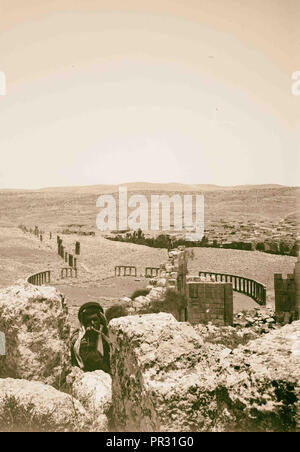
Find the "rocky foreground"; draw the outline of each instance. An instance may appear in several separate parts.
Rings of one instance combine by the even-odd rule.
[[[112,357],[112,387],[114,415],[118,422],[119,429],[129,431],[300,431],[300,320],[232,350],[221,345],[206,343],[190,324],[177,322],[172,315],[161,313],[115,319],[110,324],[113,344]]]
[[[112,376],[100,371],[84,373],[70,364],[69,347],[69,321],[67,308],[62,295],[52,287],[36,287],[26,284],[0,290],[0,330],[6,334],[6,356],[0,362],[0,431],[123,431],[300,431],[300,320],[281,328],[275,325],[271,312],[242,314],[236,327],[221,328],[201,325],[194,327],[187,323],[178,323],[170,313],[131,315],[110,321]]]

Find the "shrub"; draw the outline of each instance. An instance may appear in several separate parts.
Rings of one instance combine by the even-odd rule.
[[[172,289],[167,289],[164,300],[160,301],[152,301],[149,305],[144,307],[140,313],[158,313],[160,312],[173,313],[175,312],[179,314],[182,309],[186,308],[187,302],[185,296],[176,291]]]
[[[256,250],[261,251],[265,251],[265,244],[262,242],[258,242],[256,245]]]
[[[111,307],[106,310],[105,314],[107,321],[108,322],[114,318],[118,318],[120,317],[127,316],[128,314],[126,307],[123,305],[119,304]]]
[[[137,290],[132,294],[130,298],[133,300],[134,299],[140,296],[145,296],[149,294],[150,290],[148,289],[139,289]]]

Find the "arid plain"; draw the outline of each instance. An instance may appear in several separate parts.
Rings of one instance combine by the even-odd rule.
[[[146,246],[106,240],[103,233],[96,229],[96,216],[100,209],[96,207],[96,199],[103,193],[117,193],[118,186],[94,186],[23,191],[15,190],[0,190],[0,286],[5,287],[38,271],[51,270],[52,283],[66,295],[71,314],[75,316],[76,308],[85,301],[98,300],[106,307],[116,303],[120,297],[131,295],[134,290],[145,287],[147,281],[144,277],[145,266],[158,266],[167,259],[167,249],[150,248]],[[138,184],[128,184],[129,193],[142,193],[148,195],[152,193],[204,193],[205,201],[205,228],[212,228],[211,224],[222,225],[232,222],[249,227],[249,236],[255,229],[255,225],[265,223],[273,225],[275,234],[278,226],[283,219],[293,217],[298,219],[298,202],[300,191],[298,187],[266,186],[219,187],[215,186],[184,186],[177,184]],[[257,251],[246,251],[216,248],[194,248],[194,258],[189,261],[190,272],[196,273],[200,270],[230,273],[255,279],[267,285],[267,303],[273,304],[274,300],[273,277],[274,273],[292,273],[296,257],[275,255]],[[65,265],[57,254],[56,234],[61,236],[68,252],[73,252],[76,240],[81,241],[81,253],[78,259],[78,278],[60,280],[60,269]],[[135,265],[139,275],[135,278],[114,278],[114,265]],[[255,302],[243,295],[234,293],[234,311],[248,309],[254,306]],[[44,233],[42,242],[32,234],[22,232],[17,226],[21,224],[33,229],[36,224]],[[296,232],[288,230],[287,234],[296,236]],[[79,235],[78,231],[82,234],[92,232],[94,235]],[[62,234],[66,230],[77,233]]]

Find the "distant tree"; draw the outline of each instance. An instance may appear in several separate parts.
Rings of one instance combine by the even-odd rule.
[[[143,232],[141,228],[139,228],[137,232],[137,236],[139,240],[140,239],[144,238],[144,236]]]
[[[279,245],[279,253],[282,255],[289,254],[290,252],[290,247],[286,242],[282,241],[281,241]]]
[[[274,241],[268,241],[269,252],[274,254],[278,254],[279,252],[278,243]]]
[[[290,255],[296,257],[298,256],[299,248],[299,243],[296,241],[295,241],[293,246],[292,247],[290,251]]]
[[[209,241],[207,236],[204,235],[201,240],[201,244],[200,246],[204,247],[208,246]]]
[[[261,251],[265,251],[265,244],[262,242],[258,242],[256,245],[256,250]]]

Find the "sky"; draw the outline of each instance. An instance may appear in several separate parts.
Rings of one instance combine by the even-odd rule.
[[[125,183],[138,181],[228,185],[276,183],[286,185],[299,185],[300,97],[291,93],[292,74],[300,69],[300,0],[125,0],[0,0],[0,71],[6,80],[6,95],[0,95],[0,188],[38,188],[42,187]]]

